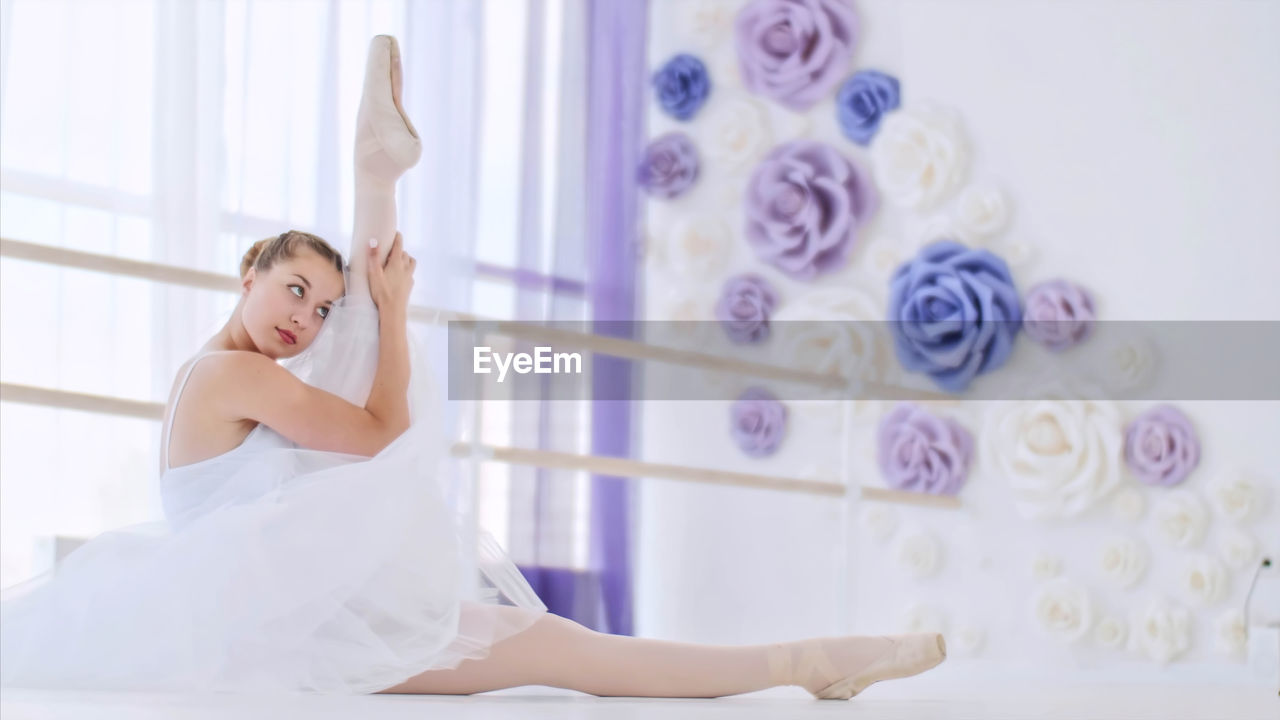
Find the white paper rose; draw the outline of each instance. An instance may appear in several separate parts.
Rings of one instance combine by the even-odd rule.
[[[948,648],[954,647],[959,656],[972,657],[979,654],[985,642],[985,632],[979,627],[969,624],[961,624],[947,636]]]
[[[1047,387],[1043,400],[1006,402],[998,405],[989,416],[984,435],[988,457],[996,473],[1009,483],[1013,502],[1021,515],[1032,519],[1074,517],[1089,509],[1120,484],[1123,441],[1120,412],[1112,402],[1060,399],[1090,395],[1070,393],[1059,385]]]
[[[1177,548],[1195,548],[1203,541],[1207,529],[1208,515],[1203,503],[1192,491],[1184,489],[1175,489],[1162,494],[1153,511],[1153,516],[1156,532],[1166,541]]]
[[[958,199],[955,211],[955,223],[960,232],[969,240],[974,241],[989,238],[998,234],[1006,227],[1009,215],[1008,202],[1005,195],[1000,189],[989,186],[970,186],[961,193]]]
[[[993,252],[1003,258],[1011,268],[1021,268],[1030,265],[1037,255],[1035,248],[1023,238],[993,242],[990,247]]]
[[[809,292],[783,304],[772,320],[774,360],[783,366],[826,374],[837,373],[846,378],[868,380],[883,377],[886,361],[885,334],[879,321],[882,314],[868,296],[853,288],[833,287]]]
[[[1130,523],[1137,522],[1142,516],[1146,508],[1146,501],[1142,493],[1138,488],[1129,487],[1118,490],[1111,504],[1112,510],[1117,519]]]
[[[1183,591],[1188,599],[1194,604],[1202,606],[1210,606],[1221,600],[1226,594],[1229,575],[1217,559],[1205,553],[1196,553],[1186,559],[1183,566],[1180,581]]]
[[[675,18],[676,30],[684,32],[705,46],[712,47],[727,39],[732,38],[734,17],[744,4],[744,0],[682,0],[674,5],[677,10]],[[713,80],[717,82],[721,81],[721,76],[713,76]],[[736,65],[733,72],[736,76]]]
[[[946,619],[944,614],[934,606],[926,603],[917,602],[909,605],[902,615],[901,622],[904,633],[922,633],[926,632],[941,633],[946,633]]]
[[[1126,391],[1141,387],[1150,382],[1157,365],[1156,351],[1150,340],[1140,335],[1126,323],[1116,324],[1125,327],[1112,327],[1104,322],[1095,326],[1097,332],[1088,345],[1085,362],[1091,374],[1109,389],[1115,392]]]
[[[901,109],[886,115],[870,149],[875,179],[884,197],[899,206],[923,210],[931,208],[953,191],[963,180],[968,170],[969,159],[964,134],[957,116],[952,112],[933,105],[926,105],[917,108]]]
[[[1266,488],[1252,473],[1238,468],[1223,472],[1214,477],[1210,490],[1210,496],[1217,511],[1229,520],[1238,523],[1243,523],[1260,514],[1266,502]]]
[[[877,503],[871,503],[863,507],[860,514],[861,525],[873,539],[882,544],[890,538],[898,526],[898,517],[896,511],[891,507]]]
[[[1163,600],[1153,600],[1139,612],[1132,629],[1136,647],[1153,661],[1165,664],[1183,655],[1190,647],[1191,615],[1185,608],[1171,604]]]
[[[707,276],[717,274],[726,264],[731,252],[731,236],[725,222],[718,217],[710,214],[681,215],[672,222],[661,245],[661,257],[667,268],[680,280],[704,282]]]
[[[1242,570],[1251,567],[1259,551],[1258,543],[1252,536],[1236,528],[1227,528],[1220,537],[1218,545],[1220,554],[1226,566],[1235,570]]]
[[[1107,616],[1100,620],[1094,630],[1093,636],[1096,643],[1104,648],[1115,649],[1123,647],[1127,636],[1127,625],[1121,620],[1113,616]]]
[[[1089,594],[1085,588],[1066,578],[1057,578],[1042,585],[1034,592],[1032,604],[1033,614],[1037,627],[1048,636],[1065,643],[1074,643],[1090,630],[1092,623],[1092,604]]]
[[[699,150],[708,161],[708,165],[715,162],[718,171],[735,171],[756,163],[772,145],[772,138],[764,111],[758,104],[744,97],[734,96],[713,101],[710,106],[698,119],[695,130]]]
[[[896,546],[895,557],[898,566],[913,576],[919,578],[929,577],[937,574],[941,565],[941,549],[939,543],[931,533],[921,530],[913,530],[904,536]]]
[[[1101,550],[1100,563],[1102,573],[1121,588],[1131,588],[1143,577],[1147,569],[1149,556],[1144,545],[1139,541],[1126,537],[1119,537],[1106,542]]]
[[[1059,576],[1062,570],[1062,563],[1060,558],[1047,553],[1039,553],[1032,559],[1032,576],[1038,581],[1050,580]]]
[[[1247,630],[1245,621],[1242,611],[1237,608],[1231,608],[1221,613],[1214,621],[1215,651],[1220,654],[1230,658],[1239,660],[1244,658],[1247,642]]]

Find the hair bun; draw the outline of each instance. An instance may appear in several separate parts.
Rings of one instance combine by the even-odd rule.
[[[248,270],[253,267],[256,260],[261,253],[266,244],[274,238],[267,238],[255,242],[246,252],[242,259],[240,267],[240,277],[243,278],[247,275]]]

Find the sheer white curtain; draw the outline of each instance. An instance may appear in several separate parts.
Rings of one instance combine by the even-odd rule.
[[[368,44],[373,35],[387,32],[400,38],[406,75],[405,105],[425,143],[423,160],[400,185],[401,231],[419,261],[414,303],[469,310],[476,188],[477,76],[482,35],[479,3],[468,0],[315,0],[121,0],[2,0],[0,7],[0,234],[7,238],[165,263],[232,275],[251,242],[293,228],[316,232],[346,253],[352,217],[352,139]],[[9,383],[163,402],[177,366],[226,320],[236,296],[7,259],[0,263],[0,380]],[[159,426],[157,422],[7,403],[0,407],[0,585],[10,585],[42,569],[44,540],[56,535],[82,537],[160,515],[155,489]],[[434,350],[442,346],[443,331],[415,325]],[[434,356],[439,383],[445,382],[442,348]]]

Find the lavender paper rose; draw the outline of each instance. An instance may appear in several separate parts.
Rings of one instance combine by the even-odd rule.
[[[688,54],[679,54],[672,58],[658,71],[653,75],[652,80],[660,107],[668,114],[679,120],[690,120],[704,104],[710,92],[711,83],[704,63],[696,57]]]
[[[1138,416],[1126,429],[1124,455],[1126,463],[1139,479],[1147,485],[1168,487],[1180,484],[1199,463],[1200,455],[1200,444],[1193,425],[1188,417],[1173,405],[1159,405]]]
[[[657,197],[669,199],[679,196],[691,187],[699,173],[699,157],[692,141],[685,133],[674,132],[663,135],[653,140],[646,149],[637,170],[637,182],[650,194]]]
[[[762,457],[774,454],[786,433],[787,413],[786,408],[773,394],[761,387],[753,387],[746,390],[731,406],[731,435],[740,449],[752,457]]]
[[[732,341],[738,344],[752,344],[762,342],[768,338],[770,329],[769,323],[770,317],[777,304],[777,294],[773,287],[761,276],[751,273],[732,277],[725,284],[715,310],[715,315]]]
[[[794,279],[809,280],[822,273],[838,269],[846,262],[856,240],[857,231],[874,213],[879,202],[868,174],[829,145],[815,141],[798,140],[778,146],[757,167],[748,185],[746,204],[748,241],[760,259],[773,265]]]
[[[1091,333],[1095,317],[1092,297],[1082,287],[1064,280],[1051,280],[1032,287],[1026,295],[1023,327],[1029,337],[1053,351],[1060,352],[1085,340]]]
[[[847,70],[853,54],[859,19],[846,0],[756,0],[738,14],[735,23],[735,38],[741,74],[747,90],[767,96],[793,110],[805,111],[830,91]]]
[[[878,437],[878,457],[880,469],[887,484],[895,489],[941,495],[956,495],[964,484],[972,461],[974,441],[971,434],[956,421],[934,415],[914,404],[907,403],[898,406],[880,422]]]
[[[899,267],[890,280],[889,329],[893,336],[898,360],[905,369],[927,373],[939,387],[952,392],[962,392],[976,375],[994,370],[1004,364],[1010,353],[1022,320],[1018,295],[1007,266],[1002,259],[985,249],[971,249],[951,240],[941,240],[924,247],[915,258]]]
[[[900,91],[899,82],[896,78],[875,70],[863,70],[856,73],[841,86],[836,99],[837,120],[843,134],[855,143],[865,146],[869,144],[879,127],[884,114],[900,106]]]

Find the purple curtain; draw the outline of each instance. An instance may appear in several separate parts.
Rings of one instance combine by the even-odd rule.
[[[643,106],[647,76],[645,61],[647,1],[586,0],[580,30],[585,33],[585,74],[580,98],[569,93],[567,103],[580,102],[577,114],[567,108],[561,121],[573,124],[580,116],[582,128],[569,127],[560,137],[585,138],[585,146],[560,152],[561,163],[580,161],[580,167],[561,168],[556,232],[552,275],[530,270],[541,268],[540,192],[553,190],[540,186],[541,101],[550,100],[531,90],[526,94],[522,170],[519,268],[512,272],[519,289],[517,318],[559,320],[574,315],[565,299],[581,301],[595,333],[629,337],[636,304],[637,190],[633,173],[643,140]],[[553,500],[565,481],[535,468],[532,495],[534,559],[519,567],[550,611],[600,631],[633,635],[631,483],[627,478],[594,475],[590,480],[590,527],[587,568],[545,562],[541,549],[567,533],[565,510]],[[591,410],[590,453],[623,457],[631,453],[631,404],[629,400],[593,401]],[[627,360],[597,356],[593,360],[593,396],[608,386],[611,397],[630,397],[632,366]],[[544,378],[541,398],[517,403],[516,413],[530,420],[524,425],[537,428],[537,447],[549,449],[551,421],[546,401],[550,381]],[[544,8],[541,0],[531,0],[526,88],[538,88],[542,79],[540,23]],[[553,292],[547,311],[541,308],[547,291]]]

